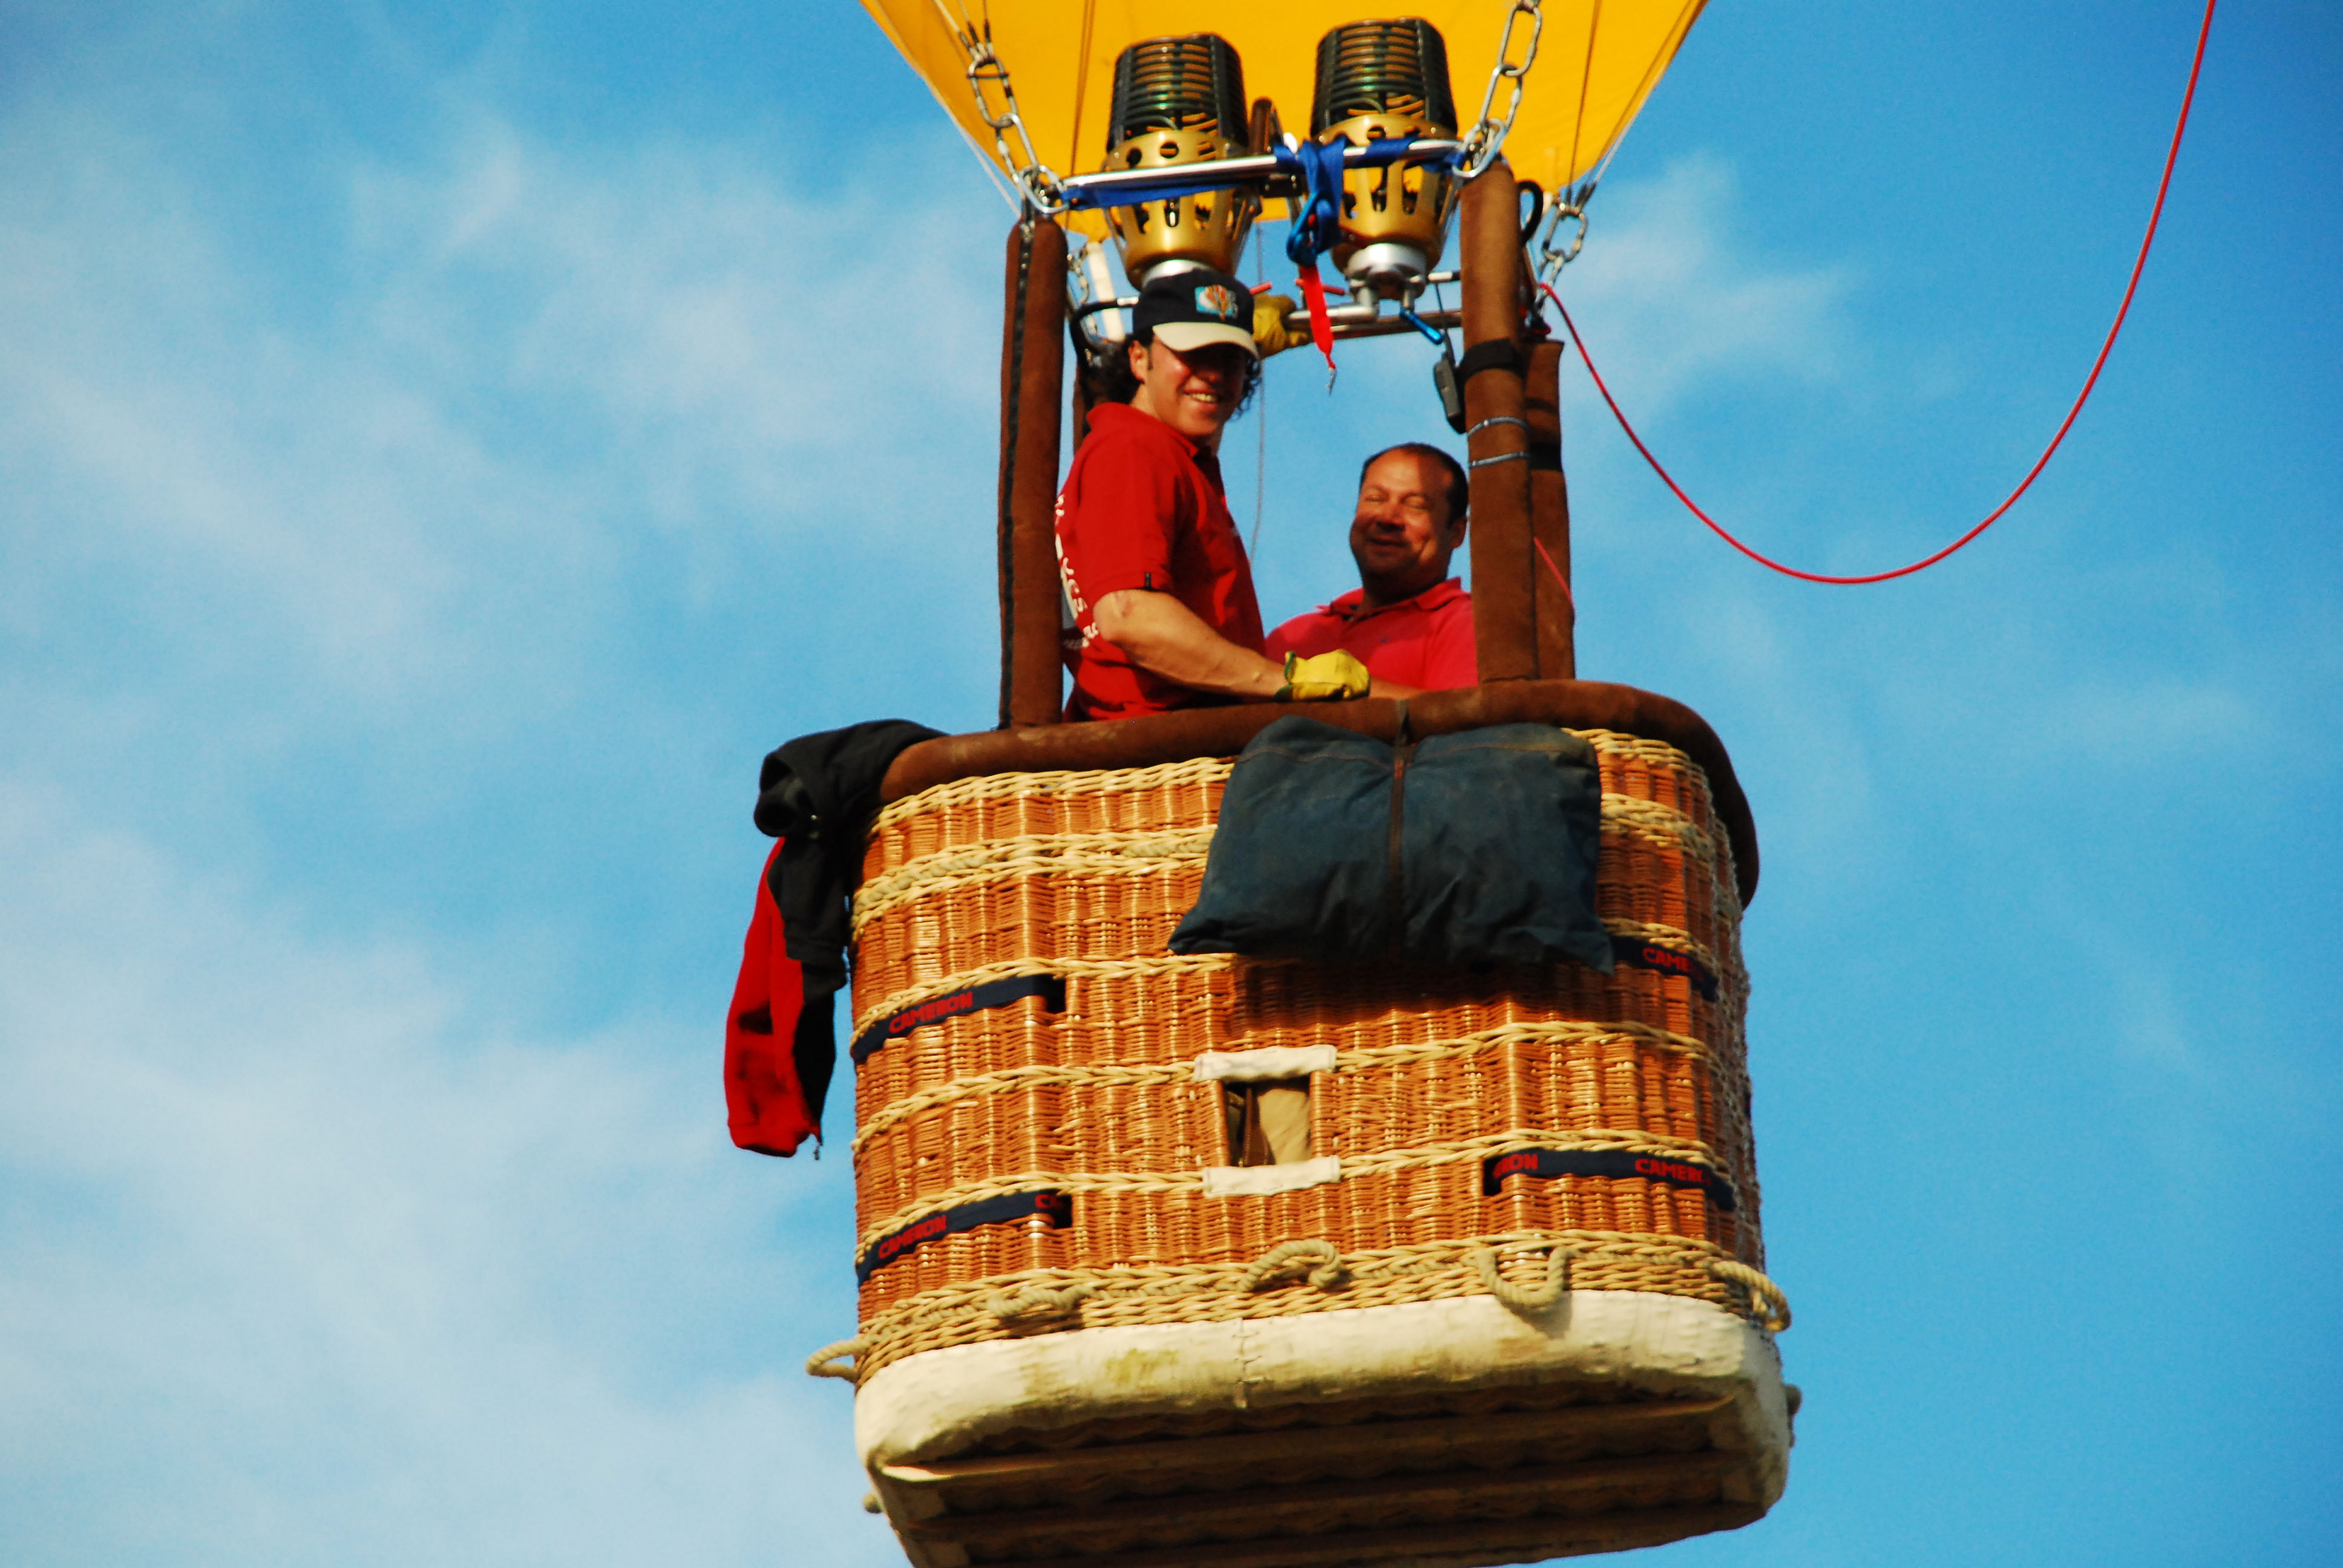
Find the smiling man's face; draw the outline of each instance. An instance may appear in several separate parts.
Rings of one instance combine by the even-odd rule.
[[[1393,450],[1374,460],[1363,476],[1349,536],[1369,608],[1399,602],[1446,580],[1451,558],[1464,538],[1464,519],[1449,517],[1447,474],[1440,466],[1413,452]]]
[[[1248,357],[1243,349],[1228,343],[1212,344],[1182,353],[1155,338],[1144,345],[1130,345],[1131,367],[1141,385],[1131,406],[1157,418],[1193,442],[1207,443],[1231,418],[1244,390]]]

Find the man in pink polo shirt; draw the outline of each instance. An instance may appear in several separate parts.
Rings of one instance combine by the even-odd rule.
[[[1448,572],[1451,558],[1464,539],[1469,487],[1465,472],[1451,455],[1427,443],[1406,443],[1373,455],[1363,466],[1349,539],[1363,587],[1280,626],[1266,640],[1266,653],[1274,660],[1291,653],[1306,658],[1341,649],[1365,664],[1378,692],[1466,687],[1478,683],[1473,615],[1469,596]]]

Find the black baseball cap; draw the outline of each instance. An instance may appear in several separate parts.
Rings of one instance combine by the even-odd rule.
[[[1239,346],[1257,359],[1260,356],[1252,330],[1252,303],[1249,289],[1239,278],[1218,270],[1195,268],[1151,278],[1142,289],[1133,314],[1133,335],[1142,340],[1158,339],[1175,351],[1186,352],[1221,342]]]

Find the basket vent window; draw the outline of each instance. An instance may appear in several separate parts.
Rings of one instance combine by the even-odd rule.
[[[1224,1104],[1231,1164],[1240,1167],[1297,1163],[1312,1159],[1310,1078],[1304,1077],[1281,1081],[1224,1083]]]

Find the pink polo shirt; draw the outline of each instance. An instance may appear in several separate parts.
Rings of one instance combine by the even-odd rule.
[[[1281,660],[1289,651],[1310,657],[1341,648],[1359,658],[1375,678],[1432,690],[1478,684],[1473,615],[1470,599],[1458,579],[1452,578],[1407,599],[1375,609],[1363,609],[1363,589],[1356,589],[1278,627],[1265,640],[1270,658]]]

